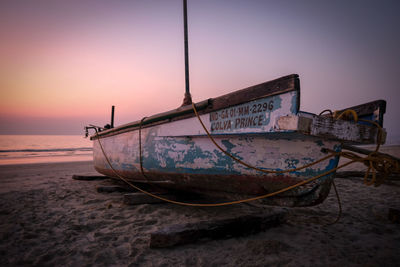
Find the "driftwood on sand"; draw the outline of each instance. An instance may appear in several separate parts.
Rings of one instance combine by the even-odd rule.
[[[166,227],[151,233],[150,238],[150,248],[161,248],[192,243],[202,239],[221,239],[248,235],[257,233],[279,225],[284,222],[286,211],[282,209],[278,211],[272,211],[266,214],[249,214],[227,219],[221,219],[202,221],[195,223],[177,224]]]
[[[100,180],[109,179],[109,177],[108,176],[100,175],[81,175],[75,174],[71,177],[75,180],[90,181],[95,180]]]

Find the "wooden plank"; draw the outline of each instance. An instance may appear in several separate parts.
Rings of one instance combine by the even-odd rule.
[[[102,175],[72,175],[72,179],[77,180],[87,181],[100,180],[109,179],[110,177]]]
[[[311,125],[313,120],[312,117],[307,117],[296,115],[289,115],[287,116],[283,116],[278,118],[277,123],[278,130],[291,131],[297,131],[306,134],[310,134]]]
[[[315,116],[311,125],[310,131],[310,135],[322,137],[326,138],[337,139],[346,141],[350,141],[358,143],[376,143],[378,130],[376,127],[372,127],[364,125],[357,124],[351,121],[335,120],[321,116]]]
[[[169,226],[151,233],[150,240],[150,248],[162,248],[192,243],[202,239],[219,239],[243,236],[257,233],[279,225],[283,222],[288,211],[281,209],[265,214],[252,214],[244,215],[232,218],[213,220],[215,221],[202,221],[194,223],[181,224],[177,224]]]
[[[307,135],[319,137],[326,139],[345,141],[361,144],[371,144],[376,143],[377,140],[378,128],[376,127],[358,124],[351,121],[339,120],[335,120],[330,117],[313,115],[313,114],[292,115],[279,117],[277,121],[278,130],[289,131],[297,131]],[[384,143],[386,138],[386,133],[383,129],[382,143]]]
[[[280,78],[253,86],[243,89],[215,98],[211,100],[212,104],[212,108],[205,109],[208,112],[214,110],[219,110],[231,106],[236,105],[264,97],[282,93],[296,90],[300,91],[300,84],[299,79],[297,74],[294,74],[286,76]],[[299,103],[297,106],[299,107]]]

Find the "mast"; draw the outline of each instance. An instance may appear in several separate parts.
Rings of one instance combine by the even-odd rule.
[[[185,92],[184,99],[182,105],[183,106],[192,104],[191,93],[190,95],[189,76],[189,65],[188,44],[188,35],[187,14],[187,0],[183,0],[183,10],[184,30],[184,42],[185,62]]]

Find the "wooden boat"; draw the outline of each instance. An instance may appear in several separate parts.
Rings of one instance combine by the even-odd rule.
[[[280,174],[268,174],[246,167],[220,151],[212,142],[204,130],[195,114],[190,104],[171,111],[155,115],[141,120],[103,131],[91,137],[93,141],[94,168],[101,174],[118,178],[112,167],[122,176],[130,181],[151,183],[170,189],[214,195],[220,195],[233,199],[247,198],[266,194],[295,184],[306,179],[332,170],[337,166],[340,157],[336,156],[304,169]],[[200,118],[218,145],[235,157],[263,170],[284,170],[293,169],[313,162],[327,155],[326,150],[340,152],[343,144],[368,144],[377,142],[378,129],[374,125],[357,123],[349,120],[335,120],[328,116],[322,116],[300,111],[300,84],[298,75],[293,74],[278,79],[233,92],[229,94],[203,101],[195,104]],[[306,206],[315,205],[323,201],[328,195],[335,173],[333,172],[312,182],[263,201],[267,204],[283,206]],[[352,108],[360,117],[372,120],[382,125],[386,102],[380,100]],[[141,161],[145,175],[141,172]],[[109,158],[110,165],[105,158]],[[104,149],[103,154],[100,143]]]

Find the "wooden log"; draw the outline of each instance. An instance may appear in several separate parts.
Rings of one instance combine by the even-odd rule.
[[[77,180],[89,181],[98,180],[102,180],[110,178],[108,176],[100,175],[72,175],[72,179]]]
[[[268,214],[261,215],[257,214],[250,214],[232,218],[215,220],[216,221],[202,221],[194,223],[181,224],[177,224],[169,226],[151,233],[150,242],[150,248],[162,248],[192,243],[202,239],[219,239],[243,236],[263,231],[276,226],[284,222],[287,211],[282,209],[275,211]]]
[[[164,203],[168,203],[164,201],[153,197],[143,193],[139,193],[135,193],[125,194],[124,195],[123,203],[129,205],[151,204]],[[158,196],[161,196],[167,199],[172,200],[176,200],[177,196],[176,195],[161,193],[152,193]]]
[[[97,192],[102,193],[122,192],[129,192],[133,190],[130,188],[118,186],[98,186],[97,188]]]

